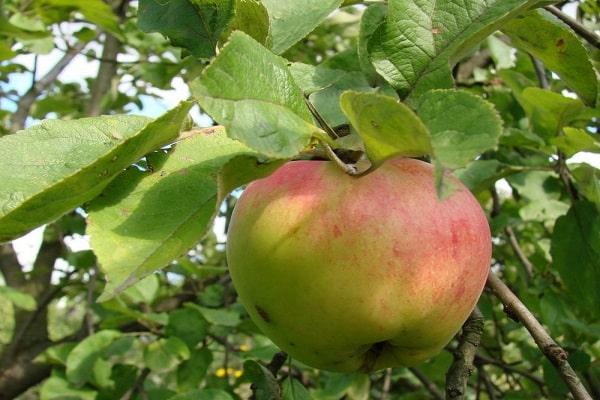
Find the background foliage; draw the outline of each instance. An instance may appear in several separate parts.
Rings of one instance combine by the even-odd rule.
[[[600,398],[600,190],[598,166],[578,161],[582,152],[599,154],[597,97],[598,3],[590,0],[559,3],[508,0],[459,2],[403,1],[372,2],[252,0],[127,1],[0,0],[0,242],[0,393],[0,399],[276,399],[404,399],[443,398],[453,357],[462,342],[457,337],[442,354],[415,368],[396,368],[369,375],[325,373],[287,359],[250,322],[232,287],[224,255],[227,222],[240,186],[275,169],[282,161],[301,154],[312,155],[331,145],[344,158],[364,149],[375,167],[392,155],[430,158],[439,171],[451,170],[473,191],[488,214],[494,238],[493,269],[568,354],[568,362],[593,398]],[[540,349],[512,305],[500,300],[490,284],[477,305],[485,320],[466,398],[565,398],[569,392],[547,348]],[[37,258],[29,264],[20,259],[9,241],[45,224]],[[159,113],[153,105],[175,86],[189,86],[188,93]],[[215,121],[215,126],[201,122],[196,104]],[[439,172],[437,182],[441,196],[451,192]],[[576,11],[574,21],[560,10]],[[82,246],[89,234],[92,250]]]

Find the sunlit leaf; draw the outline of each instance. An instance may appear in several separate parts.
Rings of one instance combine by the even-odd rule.
[[[430,89],[451,88],[453,83],[451,69],[464,54],[504,24],[506,21],[535,4],[537,0],[500,0],[488,2],[472,1],[461,2],[451,1],[441,2],[430,0],[416,2],[409,0],[391,0],[388,4],[388,13],[386,21],[379,26],[368,41],[368,51],[372,62],[379,74],[398,90],[401,97],[411,102]]]
[[[379,165],[387,159],[394,156],[415,157],[431,153],[431,140],[427,129],[413,111],[393,98],[371,93],[360,93],[348,91],[341,96],[340,102],[341,107],[364,142],[367,154],[374,165]]]
[[[237,155],[256,154],[240,143],[226,137],[222,126],[198,131],[186,139],[179,142],[168,151],[150,154],[147,158],[151,170],[141,170],[137,168],[130,168],[122,174],[96,199],[89,205],[88,232],[91,236],[91,243],[108,282],[101,300],[106,300],[155,270],[162,268],[191,248],[206,232],[218,208],[217,181],[218,173],[227,162]]]
[[[291,0],[263,0],[269,14],[271,26],[271,31],[273,39],[272,50],[275,54],[280,54],[304,37],[311,31],[342,3],[342,0],[305,0],[300,5],[297,1]]]
[[[287,158],[295,155],[307,146],[311,137],[318,129],[312,123],[312,118],[304,101],[303,96],[288,69],[285,60],[273,54],[249,36],[239,31],[233,33],[229,42],[221,51],[217,57],[192,84],[192,91],[203,109],[220,124],[224,125],[229,136],[242,142],[251,148],[261,153],[274,158]]]
[[[148,153],[175,140],[188,121],[187,116],[192,103],[186,101],[155,120],[146,117],[127,115],[94,117],[68,121],[48,120],[19,133],[0,138],[0,180],[2,184],[0,191],[0,242],[16,238],[45,223],[50,222],[97,196],[110,182],[126,168]]]

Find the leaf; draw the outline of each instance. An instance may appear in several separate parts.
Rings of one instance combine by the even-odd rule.
[[[179,394],[175,396],[169,398],[168,400],[233,400],[233,397],[228,393],[222,390],[218,389],[196,389],[185,393]]]
[[[87,233],[91,235],[90,242],[108,282],[99,301],[107,300],[138,280],[167,265],[190,249],[207,230],[218,208],[217,187],[217,174],[224,165],[235,156],[256,154],[240,143],[227,138],[222,127],[212,127],[190,133],[190,137],[177,143],[167,152],[151,153],[147,158],[152,170],[143,171],[134,167],[123,172],[101,195],[89,204]]]
[[[596,138],[596,137],[583,130],[569,127],[565,127],[563,130],[564,135],[553,138],[550,139],[550,143],[556,145],[560,150],[564,152],[567,157],[570,157],[577,153],[582,151],[596,153],[600,153],[600,143]]]
[[[600,171],[589,164],[583,163],[581,164],[571,165],[569,166],[571,175],[575,178],[575,183],[579,192],[585,196],[587,200],[595,204],[600,211]]]
[[[203,317],[201,313],[194,309],[190,308],[180,308],[169,313],[168,322],[165,328],[166,335],[171,336],[175,336],[183,340],[190,349],[192,349],[205,338],[208,328],[207,322]]]
[[[373,4],[366,9],[363,14],[360,21],[357,53],[360,65],[365,74],[371,82],[376,82],[377,72],[371,63],[369,58],[368,43],[373,33],[381,23],[383,23],[387,14],[387,4]]]
[[[312,398],[310,394],[306,388],[302,384],[292,377],[288,376],[284,380],[281,385],[282,394],[281,397],[282,400],[311,400]]]
[[[121,332],[110,330],[101,330],[94,334],[87,337],[77,344],[69,354],[66,363],[66,375],[68,380],[75,385],[81,385],[94,379],[94,369],[97,359],[101,357],[105,349],[109,347],[114,340],[121,336]]]
[[[374,90],[367,80],[362,72],[337,70],[326,68],[320,66],[316,67],[307,64],[295,63],[290,66],[290,70],[295,80],[301,88],[303,92],[309,94],[309,99],[312,104],[317,110],[322,118],[332,127],[343,125],[348,123],[348,119],[342,111],[340,107],[340,95],[345,91],[351,89],[358,92],[373,92]]]
[[[40,391],[40,400],[62,400],[66,399],[73,400],[96,400],[97,391],[86,388],[77,388],[70,385],[68,381],[58,376],[51,376],[42,383]]]
[[[226,40],[234,30],[239,30],[244,32],[266,47],[270,47],[272,43],[272,38],[270,34],[270,25],[268,12],[264,4],[257,0],[235,0],[235,14],[229,25],[227,30],[220,36]]]
[[[268,10],[271,26],[271,31],[273,39],[272,50],[274,54],[280,54],[289,48],[309,33],[341,4],[343,0],[305,0],[300,5],[297,1],[291,0],[262,0]]]
[[[578,99],[569,98],[557,93],[535,87],[528,87],[519,92],[515,92],[515,96],[521,106],[525,111],[528,117],[534,133],[543,138],[547,141],[552,138],[558,135],[562,128],[576,121],[585,120],[596,117],[600,117],[600,110],[594,109],[587,107]]]
[[[138,10],[138,27],[145,32],[158,32],[169,38],[173,45],[185,48],[195,57],[208,59],[216,54],[218,40],[234,16],[234,8],[235,0],[140,0]]]
[[[402,0],[390,0],[388,7],[388,15],[386,21],[377,28],[368,41],[368,50],[371,61],[378,73],[397,89],[401,97],[410,105],[424,93],[435,88],[451,88],[453,84],[451,70],[461,57],[510,19],[536,4],[538,0],[500,0],[487,2],[475,1],[448,1],[422,0],[418,1]]]
[[[69,121],[47,120],[24,131],[0,138],[0,180],[2,184],[0,195],[0,242],[18,237],[36,227],[54,220],[97,196],[110,182],[126,168],[148,153],[175,140],[186,120],[192,102],[184,102],[155,120],[145,117],[128,115],[95,117]]]
[[[183,341],[176,337],[169,337],[167,338],[161,338],[147,345],[143,354],[145,366],[154,371],[162,371],[169,370],[175,367],[185,360],[189,359],[191,355],[189,349]]]
[[[117,16],[109,4],[101,0],[89,0],[83,3],[79,0],[45,0],[45,6],[49,8],[58,7],[68,8],[70,12],[79,12],[88,20],[92,23],[102,28],[122,40],[126,40],[120,28]]]
[[[255,387],[255,396],[256,400],[277,400],[281,399],[280,389],[275,378],[271,372],[256,361],[248,360],[243,363],[244,375],[252,382]]]
[[[423,96],[418,106],[417,113],[431,134],[431,138],[434,156],[439,163],[445,168],[456,169],[462,167],[485,151],[495,148],[502,133],[502,120],[492,105],[480,97],[463,91],[447,90],[433,90]]]
[[[573,204],[567,215],[557,219],[552,236],[551,252],[553,265],[559,273],[566,288],[566,294],[577,309],[591,321],[597,321],[597,311],[600,307],[600,253],[600,213],[594,204],[586,201],[579,201]]]
[[[307,146],[313,133],[319,130],[313,125],[311,115],[304,101],[302,93],[295,83],[287,67],[285,60],[274,55],[249,36],[239,31],[233,33],[228,44],[224,47],[215,59],[191,85],[192,92],[203,109],[216,121],[225,126],[228,135],[260,153],[273,158],[287,158],[295,155]]]
[[[578,39],[576,35],[548,12],[544,10],[532,10],[517,17],[508,22],[501,30],[510,37],[513,45],[531,54],[542,61],[544,65],[561,77],[565,84],[578,94],[585,103],[594,106],[598,95],[597,77],[589,55],[583,43]]]
[[[27,311],[34,311],[37,307],[37,303],[35,298],[29,294],[25,292],[19,290],[12,287],[4,286],[0,286],[0,296],[7,299],[14,305],[23,309]]]
[[[377,166],[393,156],[413,157],[422,156],[431,152],[431,144],[428,130],[417,116],[406,106],[393,98],[371,93],[360,93],[347,91],[340,97],[340,105],[354,127],[362,138],[365,145],[366,152],[371,162]]]
[[[181,363],[177,369],[177,385],[180,390],[191,390],[200,386],[213,360],[212,351],[205,347],[192,351],[190,358]],[[190,328],[193,328],[193,324],[190,322]]]
[[[197,304],[189,303],[186,306],[199,311],[206,320],[210,323],[215,325],[234,327],[240,324],[240,314],[232,310],[226,309],[209,308],[196,305]]]

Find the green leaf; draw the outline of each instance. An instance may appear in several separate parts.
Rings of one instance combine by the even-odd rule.
[[[235,0],[140,0],[137,25],[143,32],[158,32],[169,38],[173,45],[185,48],[196,58],[212,58],[216,53],[218,40],[227,27],[234,15],[234,8]]]
[[[520,93],[515,93],[515,96],[529,118],[534,133],[547,140],[558,135],[562,128],[575,121],[582,120],[586,120],[595,117],[600,117],[600,110],[593,109],[587,107],[578,99],[569,98],[557,93],[534,87],[527,87]]]
[[[96,400],[97,392],[86,388],[78,388],[74,387],[66,380],[57,376],[53,376],[43,381],[40,391],[40,399],[43,400]]]
[[[212,351],[205,347],[197,350],[193,350],[189,359],[180,364],[177,370],[177,382],[178,388],[182,391],[187,390],[191,390],[200,386],[213,360]],[[194,324],[190,323],[190,327],[192,328]]]
[[[262,0],[268,11],[270,19],[272,36],[273,38],[272,51],[276,54],[280,54],[289,48],[309,33],[341,4],[343,0],[305,0],[300,5],[297,1],[291,0]]]
[[[276,380],[272,373],[263,366],[255,361],[248,360],[243,363],[244,375],[255,385],[255,396],[256,400],[277,400],[281,399],[280,389]]]
[[[567,86],[577,93],[586,104],[595,105],[598,94],[597,76],[585,46],[576,35],[548,12],[544,10],[533,10],[517,17],[507,23],[502,29],[511,39],[513,45],[531,54],[542,61],[545,66],[560,76]]]
[[[292,377],[288,376],[282,383],[281,386],[282,393],[281,398],[283,400],[311,400],[312,398],[310,394],[306,388],[302,384]]]
[[[552,237],[551,253],[553,266],[558,271],[566,289],[566,293],[572,304],[584,314],[591,322],[598,319],[597,311],[600,307],[600,255],[600,212],[592,202],[580,201],[572,205],[566,216],[561,217],[556,221]]]
[[[204,110],[216,121],[225,126],[228,135],[244,143],[249,147],[265,155],[275,158],[287,158],[295,155],[307,146],[313,134],[320,130],[312,124],[312,118],[301,93],[287,67],[285,60],[273,54],[249,36],[239,31],[233,33],[228,44],[224,47],[216,58],[191,85],[192,92]]]
[[[45,4],[47,8],[58,7],[68,8],[72,12],[80,12],[87,20],[109,32],[120,39],[125,40],[119,26],[119,22],[116,14],[108,3],[102,0],[88,0],[84,3],[79,0],[46,0]]]
[[[2,186],[0,193],[0,242],[15,238],[42,224],[53,221],[65,213],[96,197],[110,182],[126,168],[148,153],[175,140],[188,120],[188,112],[193,102],[184,102],[155,120],[144,117],[127,115],[98,117],[67,121],[48,120],[19,133],[0,138],[0,179]]]
[[[476,194],[489,189],[498,179],[502,178],[504,174],[500,170],[500,162],[496,160],[474,160],[467,165],[466,168],[455,171],[454,174],[460,181],[468,187],[470,191]]]
[[[191,355],[189,349],[183,341],[176,337],[171,337],[167,338],[161,338],[156,341],[149,344],[144,350],[144,362],[148,368],[154,371],[163,371],[173,369],[183,361],[189,359]]]
[[[235,14],[229,25],[228,29],[220,37],[227,39],[233,31],[238,30],[245,32],[257,41],[266,47],[270,47],[272,43],[272,38],[270,34],[270,25],[268,12],[264,4],[257,0],[235,0]]]
[[[370,81],[372,82],[376,81],[377,72],[371,63],[369,58],[368,43],[373,33],[381,23],[383,23],[387,14],[387,4],[373,4],[366,9],[363,14],[360,22],[358,43],[357,52],[361,68]]]
[[[570,157],[577,153],[582,151],[596,153],[600,153],[600,143],[595,136],[583,130],[569,127],[565,127],[563,130],[564,135],[553,138],[550,139],[550,143],[556,145],[560,150],[564,152],[567,157]]]
[[[342,93],[347,90],[351,89],[358,92],[373,92],[374,90],[367,80],[362,72],[337,70],[326,68],[320,66],[316,67],[307,64],[295,63],[291,65],[290,70],[295,80],[301,88],[303,92],[309,94],[309,99],[312,104],[317,110],[322,118],[332,127],[338,126],[348,123],[348,119],[341,109],[339,100]]]
[[[340,98],[341,107],[363,140],[367,154],[373,164],[377,166],[393,156],[413,157],[422,156],[431,152],[431,145],[429,133],[427,129],[411,109],[393,98],[371,93],[361,93],[346,91]]]
[[[597,207],[600,211],[600,171],[589,164],[583,163],[582,164],[572,165],[569,166],[571,175],[575,178],[575,183],[579,192],[585,196],[587,200],[596,204]]]
[[[101,357],[105,349],[108,348],[115,339],[121,336],[121,332],[110,330],[101,330],[78,343],[69,354],[66,363],[66,375],[68,380],[75,385],[81,385],[94,379],[94,369],[97,359]]]
[[[165,333],[169,336],[175,336],[183,340],[190,349],[192,349],[205,338],[208,328],[207,321],[203,318],[202,313],[197,310],[190,308],[180,308],[169,313],[168,323],[165,329]]]
[[[439,163],[445,168],[456,169],[462,167],[485,151],[495,148],[502,133],[502,120],[491,104],[480,97],[463,91],[447,90],[434,90],[427,93],[422,97],[418,107],[417,113],[431,134],[431,138],[434,156]]]
[[[191,131],[191,136],[179,142],[168,151],[149,154],[146,158],[152,169],[144,171],[137,168],[130,168],[121,174],[100,196],[90,203],[87,233],[91,235],[90,243],[96,254],[100,265],[108,280],[105,290],[99,301],[107,300],[127,287],[156,270],[164,267],[191,248],[207,230],[218,208],[217,187],[216,179],[219,171],[233,157],[244,154],[255,154],[242,144],[227,138],[222,127]]]
[[[222,309],[202,307],[192,303],[188,303],[186,306],[199,311],[206,320],[210,323],[214,325],[233,327],[239,325],[240,321],[240,314],[235,311],[227,309]]]
[[[410,104],[427,91],[436,88],[451,88],[453,84],[451,69],[466,53],[503,25],[509,19],[536,4],[538,0],[499,0],[486,2],[476,1],[449,1],[441,2],[433,0],[414,1],[406,0],[389,0],[387,20],[374,31],[368,42],[368,50],[372,64],[376,69]]]
[[[233,400],[233,397],[228,393],[222,390],[218,389],[196,389],[185,393],[179,394],[175,396],[169,398],[168,400]]]
[[[0,297],[3,297],[7,299],[16,306],[28,311],[33,311],[37,308],[37,304],[36,299],[32,296],[24,292],[19,290],[12,287],[4,286],[0,286]]]

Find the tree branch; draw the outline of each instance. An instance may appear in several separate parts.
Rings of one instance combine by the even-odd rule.
[[[500,278],[493,273],[490,273],[487,282],[487,287],[492,290],[495,296],[499,298],[504,305],[509,315],[516,317],[529,332],[539,348],[542,352],[551,362],[569,388],[573,396],[577,400],[592,400],[592,398],[567,360],[568,356],[567,352],[559,346],[546,331],[541,324],[529,310],[508,287]]]
[[[550,5],[543,8],[561,20],[566,24],[576,33],[587,41],[595,47],[600,49],[600,37],[593,30],[589,29],[579,22],[563,12],[555,6]]]
[[[505,231],[509,240],[510,245],[513,251],[525,269],[529,279],[533,278],[535,269],[533,265],[529,260],[525,254],[518,240],[512,227],[509,226],[505,228]]]
[[[45,90],[53,84],[60,74],[69,64],[85,47],[88,44],[84,42],[78,42],[75,46],[71,47],[67,52],[54,66],[46,75],[33,84],[30,88],[21,98],[17,104],[17,109],[11,118],[10,125],[11,132],[14,133],[20,130],[24,129],[26,120],[30,113],[31,107],[39,95]]]
[[[480,310],[476,307],[462,327],[462,333],[459,339],[459,345],[453,353],[454,360],[446,374],[446,400],[457,399],[464,399],[468,380],[473,371],[473,364],[477,350],[483,334],[484,322],[484,318]]]

